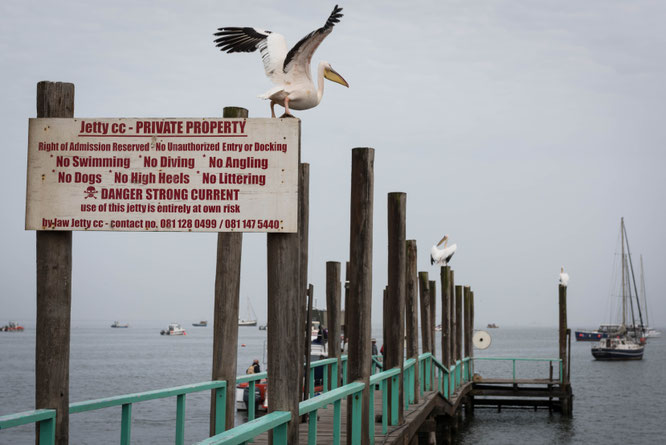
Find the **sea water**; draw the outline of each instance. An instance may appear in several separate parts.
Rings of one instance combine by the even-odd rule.
[[[605,444],[610,443],[643,444],[661,443],[666,426],[666,342],[664,338],[650,339],[643,360],[617,363],[594,361],[590,352],[591,343],[572,342],[571,380],[575,397],[572,419],[545,410],[491,410],[477,409],[459,437],[459,444]],[[210,380],[212,361],[212,327],[201,328],[183,324],[188,336],[159,336],[166,323],[136,322],[127,329],[110,329],[110,322],[74,321],[71,328],[70,402],[75,402],[202,382]],[[35,329],[29,325],[23,333],[0,333],[0,416],[34,409],[34,386]],[[492,337],[490,349],[475,352],[476,357],[539,357],[552,358],[557,356],[557,330],[548,328],[502,328],[488,330]],[[176,397],[134,404],[132,408],[132,444],[172,443],[175,437]],[[70,415],[70,444],[111,444],[120,442],[121,407]],[[186,395],[185,443],[193,443],[208,437],[210,391]],[[239,327],[237,371],[242,375],[254,359],[258,359],[264,370],[266,332],[253,327]],[[34,425],[0,431],[0,444],[34,444]],[[479,362],[474,371],[486,377],[512,377],[512,362]],[[547,363],[518,363],[516,367],[517,378],[543,378],[549,375]],[[246,422],[246,412],[236,414],[236,423]],[[372,330],[381,347],[381,326]]]

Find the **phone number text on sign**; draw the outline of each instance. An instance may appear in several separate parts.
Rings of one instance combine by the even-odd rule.
[[[48,119],[30,119],[29,131],[26,230],[184,231],[297,232],[299,119],[224,119],[220,118],[138,119]]]

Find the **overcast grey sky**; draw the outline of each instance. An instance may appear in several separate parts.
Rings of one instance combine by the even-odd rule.
[[[370,1],[341,3],[345,16],[313,56],[313,66],[325,59],[352,85],[349,89],[327,82],[321,106],[294,114],[302,119],[302,157],[311,167],[310,275],[320,307],[325,303],[325,261],[347,261],[349,249],[350,160],[352,147],[368,146],[376,148],[375,177],[373,320],[379,324],[387,264],[386,195],[393,191],[407,192],[407,237],[418,241],[419,269],[438,274],[427,258],[430,246],[446,232],[459,249],[452,261],[458,283],[471,285],[475,291],[476,325],[557,325],[557,279],[561,264],[569,271],[569,321],[572,326],[593,326],[608,320],[609,291],[620,217],[625,217],[633,254],[643,253],[652,324],[666,326],[664,235],[666,103],[665,3],[661,1],[496,1]],[[3,164],[0,179],[3,212],[0,221],[0,325],[13,318],[35,325],[35,232],[24,232],[25,188],[28,118],[35,117],[35,84],[42,80],[73,82],[76,86],[76,117],[204,117],[221,115],[223,105],[248,107],[251,117],[270,117],[269,104],[255,97],[270,88],[258,54],[222,54],[214,47],[212,34],[220,26],[254,26],[282,33],[290,46],[326,21],[333,2],[117,1],[113,2],[4,0],[0,5]],[[216,234],[74,233],[73,320],[153,320],[159,323],[212,320]],[[261,322],[266,319],[265,234],[244,235],[241,294],[251,299]]]

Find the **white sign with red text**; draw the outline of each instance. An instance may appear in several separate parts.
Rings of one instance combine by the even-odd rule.
[[[30,118],[29,127],[26,223],[26,230],[176,231],[297,232],[298,176],[300,124],[299,119],[153,118],[102,118]]]

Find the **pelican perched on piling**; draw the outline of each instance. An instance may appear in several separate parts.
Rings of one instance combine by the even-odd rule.
[[[431,251],[431,265],[436,264],[446,266],[455,252],[457,248],[456,244],[447,247],[448,239],[448,235],[444,235],[444,236],[437,244],[432,246]],[[444,242],[444,247],[441,249],[437,248]]]
[[[568,281],[569,281],[569,277],[568,273],[564,272],[564,268],[562,266],[559,278],[559,284],[565,287],[567,287]]]
[[[255,52],[258,48],[261,54],[266,74],[276,86],[259,96],[270,101],[272,117],[276,117],[274,109],[275,103],[285,107],[285,115],[291,116],[290,109],[305,110],[317,106],[322,99],[325,78],[349,87],[343,77],[334,70],[328,62],[323,61],[319,63],[317,75],[318,84],[315,88],[310,72],[310,64],[313,54],[325,37],[331,33],[335,24],[340,21],[342,8],[336,5],[323,27],[311,32],[299,41],[292,49],[288,51],[285,38],[280,34],[260,29],[247,27],[221,27],[214,35],[218,37],[215,41],[217,47],[229,53],[240,52]]]

